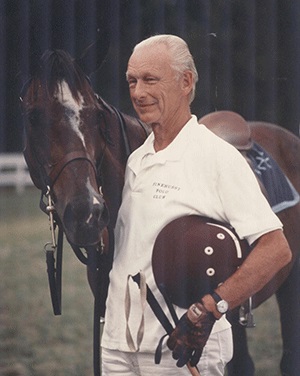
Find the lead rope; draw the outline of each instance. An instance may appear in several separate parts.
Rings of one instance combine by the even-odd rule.
[[[59,226],[58,238],[58,242],[56,239],[55,230],[56,226],[56,222],[54,218],[54,214],[55,210],[52,200],[51,194],[49,185],[47,187],[47,191],[45,195],[48,201],[46,207],[45,205],[45,210],[49,217],[49,221],[52,241],[45,244],[44,249],[46,256],[47,270],[50,293],[52,304],[53,311],[54,315],[61,315],[61,296],[62,274],[62,259],[63,237],[63,232]],[[56,261],[54,255],[56,252]]]
[[[140,346],[144,335],[144,312],[146,307],[147,289],[145,274],[142,272],[140,272],[140,296],[142,312],[141,321],[137,333],[137,346],[135,346],[130,329],[129,325],[129,321],[131,306],[130,290],[129,285],[129,280],[133,277],[130,275],[128,275],[127,279],[125,297],[125,306],[126,328],[126,340],[131,352],[137,352],[140,350]]]

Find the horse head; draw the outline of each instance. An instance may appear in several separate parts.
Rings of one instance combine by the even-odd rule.
[[[108,222],[108,212],[101,191],[99,192],[99,179],[96,166],[101,157],[101,152],[105,147],[100,145],[98,125],[102,110],[86,76],[76,63],[67,53],[61,50],[45,51],[41,58],[39,67],[24,87],[21,100],[24,117],[26,138],[24,154],[33,182],[44,194],[51,192],[51,196],[55,210],[69,242],[74,245],[83,247],[97,244],[101,239],[101,232]]]

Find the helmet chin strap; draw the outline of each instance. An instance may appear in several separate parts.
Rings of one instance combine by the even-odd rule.
[[[142,271],[133,276],[131,275],[128,276],[127,285],[128,290],[128,282],[130,277],[137,283],[141,291],[141,298],[142,306],[144,306],[146,300],[150,307],[157,318],[167,333],[161,338],[158,344],[155,354],[155,363],[159,364],[161,359],[162,353],[162,345],[165,338],[173,332],[174,328],[149,287],[146,283],[145,275]],[[173,305],[169,299],[166,294],[162,293],[167,305],[175,325],[176,326],[179,320]],[[127,325],[128,329],[128,321],[130,310],[130,297],[126,289],[125,306],[125,310]],[[129,331],[130,336],[128,339],[126,335],[126,337],[129,347],[133,351],[138,351],[141,343],[139,340],[140,336],[138,332],[138,342],[137,341],[138,348],[136,349],[133,342],[130,332]],[[192,376],[201,376],[199,371],[197,367],[193,367],[187,362],[187,366]],[[140,332],[141,326],[143,328],[143,316],[142,319],[139,330]],[[160,292],[164,291],[163,287]]]
[[[132,352],[139,352],[141,343],[143,339],[144,333],[144,313],[146,306],[147,288],[145,274],[141,271],[139,274],[139,279],[140,297],[142,310],[141,321],[138,329],[137,336],[137,346],[135,346],[134,341],[132,337],[129,325],[129,321],[131,306],[130,290],[129,285],[129,281],[132,276],[128,274],[126,287],[125,304],[126,330],[126,339],[128,346]]]

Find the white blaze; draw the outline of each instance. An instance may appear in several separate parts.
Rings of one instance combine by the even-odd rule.
[[[56,97],[59,102],[65,107],[69,110],[69,118],[72,128],[75,132],[82,142],[84,147],[86,148],[85,139],[84,141],[84,136],[80,129],[80,112],[84,106],[84,100],[80,92],[79,95],[79,103],[73,97],[70,89],[68,84],[63,80],[60,84],[59,90],[56,93]]]

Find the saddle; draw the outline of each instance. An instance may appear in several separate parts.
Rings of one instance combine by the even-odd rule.
[[[251,131],[249,126],[245,119],[237,113],[230,111],[218,111],[206,115],[199,120],[198,122],[205,125],[209,129],[214,133],[235,147],[240,151],[250,150],[253,145],[253,141],[251,138]]]

